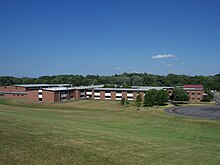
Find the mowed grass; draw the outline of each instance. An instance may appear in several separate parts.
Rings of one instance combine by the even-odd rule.
[[[220,160],[220,121],[216,120],[203,120],[199,119],[173,116],[164,112],[163,107],[147,108],[141,108],[141,111],[137,111],[133,102],[129,108],[121,106],[119,102],[115,101],[104,101],[86,100],[55,104],[42,104],[30,103],[17,100],[0,100],[0,164],[85,164],[163,164],[219,164]]]

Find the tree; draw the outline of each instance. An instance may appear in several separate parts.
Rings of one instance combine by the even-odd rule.
[[[168,91],[163,90],[160,90],[156,91],[156,105],[158,106],[159,105],[163,105],[168,101],[169,97],[168,93],[166,92]]]
[[[126,107],[128,107],[130,103],[129,103],[128,99],[124,98],[122,98],[120,102],[120,104]]]
[[[137,110],[141,110],[140,109],[142,102],[142,97],[139,93],[136,98],[136,101],[135,101],[137,108],[138,106]]]
[[[213,100],[214,98],[214,97],[213,93],[209,92],[211,91],[206,89],[205,92],[207,95],[205,96],[203,96],[203,100],[201,101],[205,102],[209,102]]]
[[[179,101],[183,102],[184,101],[189,101],[189,97],[188,94],[183,88],[179,87],[175,87],[173,90],[173,95],[174,101]]]
[[[151,107],[149,106],[154,106],[156,101],[156,94],[157,90],[156,89],[152,89],[150,90],[145,93],[144,100],[144,106]]]
[[[125,104],[124,102],[125,107],[129,107],[129,103],[130,104],[128,100],[129,99],[125,99]]]

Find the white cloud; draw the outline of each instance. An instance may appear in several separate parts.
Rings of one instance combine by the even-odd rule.
[[[172,64],[167,64],[168,67],[172,67],[174,65]]]
[[[159,54],[155,56],[152,56],[153,59],[157,59],[168,58],[174,58],[176,56],[173,54]]]

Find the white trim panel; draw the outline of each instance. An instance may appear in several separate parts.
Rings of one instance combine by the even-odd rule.
[[[111,93],[105,93],[105,96],[111,96]]]
[[[122,93],[116,93],[116,96],[122,96]]]
[[[100,93],[99,92],[95,92],[94,95],[96,96],[100,96]]]
[[[127,96],[129,97],[133,97],[133,93],[128,93]]]

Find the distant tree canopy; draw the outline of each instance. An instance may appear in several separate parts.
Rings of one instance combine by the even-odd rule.
[[[53,84],[66,83],[71,84],[74,86],[88,85],[107,84],[113,84],[119,86],[125,87],[127,88],[131,86],[181,86],[185,84],[203,84],[205,88],[206,89],[210,90],[211,89],[220,91],[220,74],[218,74],[214,76],[194,76],[182,75],[168,74],[167,76],[163,76],[151,74],[143,73],[122,73],[124,74],[117,75],[117,74],[110,76],[89,75],[85,76],[79,75],[67,75],[47,76],[43,76],[36,78],[27,78],[29,77],[18,78],[10,76],[0,76],[0,84],[1,86],[5,85],[24,84],[38,84],[42,83]]]

